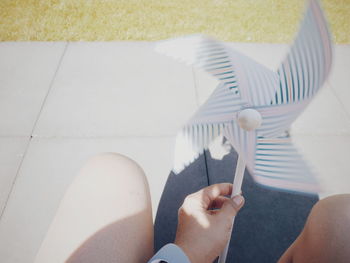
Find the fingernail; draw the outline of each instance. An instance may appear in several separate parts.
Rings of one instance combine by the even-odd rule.
[[[237,206],[241,205],[241,204],[243,201],[243,197],[240,195],[236,195],[238,196],[234,196],[233,199],[233,200]]]

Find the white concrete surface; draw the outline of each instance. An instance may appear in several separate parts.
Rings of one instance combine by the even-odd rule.
[[[168,173],[171,168],[175,134],[185,121],[208,96],[214,87],[215,81],[201,72],[157,54],[152,50],[152,43],[143,42],[73,43],[6,42],[0,44],[0,206],[2,212],[0,220],[0,263],[25,263],[32,262],[64,192],[79,168],[88,157],[101,152],[110,151],[122,153],[136,160],[144,168],[150,183],[154,212],[158,203]],[[324,196],[339,193],[350,192],[350,177],[347,168],[350,158],[350,85],[350,45],[335,46],[335,62],[329,82],[292,127],[294,138],[301,151],[315,168],[325,186]],[[273,69],[277,67],[287,50],[288,45],[231,43],[234,47]]]

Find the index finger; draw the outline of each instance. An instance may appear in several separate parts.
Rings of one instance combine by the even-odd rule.
[[[208,186],[193,194],[193,197],[198,198],[201,202],[202,205],[204,209],[208,209],[210,205],[216,198],[220,196],[231,195],[232,189],[232,184],[228,183],[219,183],[221,184],[216,184]]]

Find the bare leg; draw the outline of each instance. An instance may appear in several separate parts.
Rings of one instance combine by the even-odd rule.
[[[113,262],[146,262],[153,254],[153,227],[150,195],[147,181],[143,171],[135,162],[123,155],[108,153],[99,155],[91,159],[82,169],[67,191],[59,207],[56,215],[41,246],[36,258],[36,263],[77,262],[87,263],[92,262],[106,263]]]
[[[279,263],[343,263],[350,262],[350,194],[344,194],[342,195],[337,195],[326,198],[318,202],[313,208],[302,232],[295,241],[284,254],[279,261]]]

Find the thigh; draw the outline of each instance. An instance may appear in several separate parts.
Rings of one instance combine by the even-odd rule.
[[[147,181],[143,171],[135,162],[123,155],[108,153],[99,155],[89,160],[72,183],[61,202],[55,217],[36,257],[36,263],[47,262],[53,263],[58,262],[144,262],[152,256],[153,250],[153,228],[150,195]]]
[[[304,228],[300,235],[283,255],[278,262],[283,263],[295,262],[296,263],[327,263],[331,262],[344,263],[349,262],[350,256],[350,194],[342,194],[331,196],[319,201],[313,208],[308,218]]]

